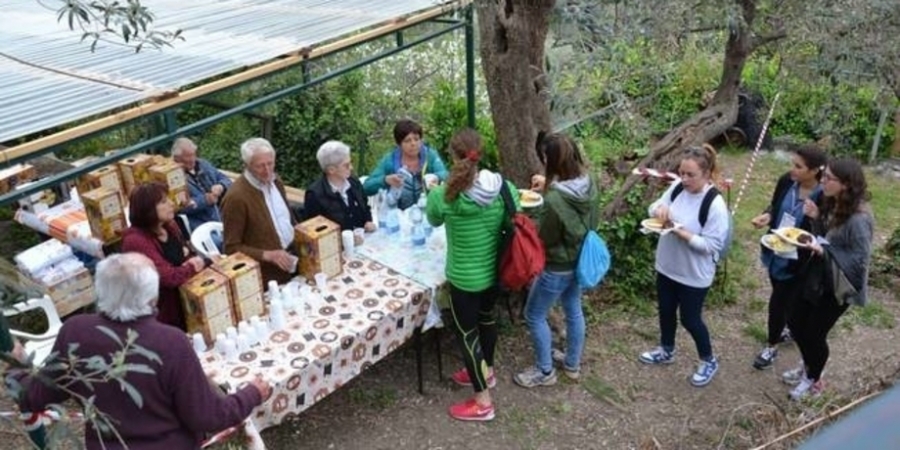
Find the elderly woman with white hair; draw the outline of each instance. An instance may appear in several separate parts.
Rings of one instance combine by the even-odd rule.
[[[283,184],[275,172],[275,150],[267,140],[262,138],[251,138],[241,145],[241,155],[245,169],[242,175],[233,184],[224,197],[221,211],[224,235],[225,253],[241,252],[260,262],[262,274],[266,281],[274,280],[280,283],[288,283],[296,269],[297,258],[291,254],[295,220],[290,209]]]
[[[159,278],[152,261],[137,252],[111,255],[97,265],[95,283],[98,298],[97,307],[99,313],[74,316],[64,323],[52,348],[60,365],[50,361],[41,372],[45,379],[52,380],[75,371],[84,374],[97,371],[92,362],[98,358],[110,363],[129,341],[136,336],[125,356],[125,361],[131,368],[120,381],[117,375],[87,384],[76,380],[67,384],[65,390],[32,377],[23,377],[23,395],[19,403],[23,411],[40,411],[52,404],[62,403],[70,397],[93,398],[93,407],[107,415],[116,432],[94,430],[92,421],[85,421],[84,439],[86,449],[121,448],[123,443],[131,450],[154,449],[199,449],[204,433],[216,432],[238,424],[271,394],[271,386],[260,378],[255,379],[231,395],[224,395],[210,384],[185,334],[176,328],[156,321],[155,314]],[[140,401],[136,401],[128,392],[140,392]],[[67,374],[57,373],[67,367]]]
[[[364,228],[367,232],[375,229],[370,210],[360,180],[352,174],[352,165],[349,146],[339,141],[328,141],[319,148],[316,156],[322,170],[323,175],[308,186],[305,195],[303,217],[306,219],[321,215],[339,224],[343,230],[351,230],[357,228]]]

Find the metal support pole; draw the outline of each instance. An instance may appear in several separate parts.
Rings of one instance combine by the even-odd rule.
[[[403,32],[404,31],[400,30],[395,33],[396,42],[396,46],[401,48],[404,44],[404,39]]]
[[[470,3],[465,10],[465,37],[466,59],[466,91],[467,113],[467,123],[470,128],[475,128],[476,123],[475,110],[475,68],[474,45],[474,34],[473,7]]]

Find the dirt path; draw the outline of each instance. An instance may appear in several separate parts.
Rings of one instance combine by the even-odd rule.
[[[499,385],[495,392],[498,415],[492,423],[460,423],[447,417],[446,406],[468,394],[468,390],[435,379],[436,359],[426,360],[426,395],[419,395],[415,389],[414,357],[411,349],[403,350],[293,421],[263,434],[271,450],[302,448],[323,449],[672,449],[749,448],[775,436],[754,435],[751,419],[779,407],[796,416],[802,409],[786,400],[787,387],[777,379],[782,371],[793,367],[800,358],[794,346],[784,348],[774,370],[759,372],[749,365],[759,346],[744,332],[748,321],[763,321],[763,311],[748,315],[746,305],[741,304],[713,310],[708,316],[715,348],[722,362],[720,373],[710,386],[700,389],[692,387],[687,380],[695,365],[695,350],[688,334],[679,330],[679,360],[669,367],[647,367],[636,361],[636,354],[655,343],[646,336],[656,334],[655,317],[598,324],[590,327],[583,381],[578,384],[562,381],[558,386],[526,390],[513,385],[511,375],[531,361],[527,332],[521,325],[508,329],[501,340],[498,362]],[[900,352],[896,345],[900,328],[871,328],[859,324],[851,317],[841,320],[832,339],[832,358],[828,366],[829,399],[854,392],[862,382],[894,372],[900,362]],[[896,318],[900,312],[900,303],[885,291],[873,291],[873,301],[879,302]],[[456,366],[454,357],[445,358],[445,376]],[[453,341],[447,336],[443,348],[452,352]]]

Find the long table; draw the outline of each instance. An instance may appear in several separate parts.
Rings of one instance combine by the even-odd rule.
[[[413,245],[411,235],[412,225],[406,213],[400,213],[400,232],[390,233],[382,229],[366,235],[365,242],[354,250],[356,254],[391,267],[392,269],[426,287],[431,291],[432,298],[438,299],[439,289],[445,285],[446,249],[447,243],[445,226],[436,227],[426,239],[425,245]],[[442,326],[439,301],[433,301],[422,329],[428,329]]]
[[[344,261],[342,274],[329,280],[323,292],[313,287],[314,294],[305,298],[312,308],[308,313],[304,308],[287,315],[285,329],[270,333],[268,340],[239,355],[238,361],[229,362],[212,350],[199,356],[206,373],[213,381],[229,390],[237,389],[259,375],[273,385],[273,395],[251,415],[252,422],[260,430],[279,424],[289,415],[299,414],[352,379],[399,347],[421,329],[432,303],[431,289],[376,261],[358,256]]]

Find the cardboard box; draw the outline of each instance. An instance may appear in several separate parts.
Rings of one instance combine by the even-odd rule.
[[[232,295],[231,288],[228,278],[211,269],[207,268],[196,275],[181,286],[180,290],[186,321],[187,333],[193,333],[198,332],[202,334],[207,344],[211,345],[218,333],[224,333],[229,326],[234,326],[237,322],[234,317],[231,302]]]
[[[55,297],[51,296],[57,311],[60,317],[64,317],[73,313],[79,309],[96,303],[96,294],[92,284],[87,287],[80,290],[69,293],[61,297]]]
[[[248,320],[254,316],[265,316],[267,313],[267,309],[264,301],[262,292],[258,292],[247,297],[241,298],[235,298],[233,302],[233,306],[235,321],[239,322],[243,320]]]
[[[90,191],[101,187],[105,187],[116,192],[120,196],[122,205],[126,204],[127,197],[124,191],[122,178],[117,165],[112,165],[103,167],[83,175],[76,181],[76,187],[80,196]]]
[[[153,181],[164,184],[167,189],[169,199],[175,204],[176,209],[186,205],[189,200],[187,192],[187,182],[186,175],[182,167],[178,164],[172,161],[167,161],[164,163],[151,166],[148,173]]]
[[[105,243],[113,242],[119,239],[126,226],[125,214],[120,193],[105,187],[101,187],[82,194],[81,198],[90,227],[93,235]]]
[[[242,299],[263,292],[263,285],[262,278],[258,262],[252,258],[242,253],[237,252],[222,259],[212,265],[211,269],[224,276],[228,279],[231,287],[234,299]]]
[[[14,189],[19,185],[28,181],[32,181],[36,176],[36,171],[34,167],[28,164],[17,164],[10,167],[0,170],[0,194],[4,194]]]
[[[151,180],[149,170],[156,162],[154,158],[149,155],[143,154],[137,154],[129,158],[122,160],[117,163],[119,167],[122,176],[123,184],[126,196],[130,195],[133,188],[137,185]]]
[[[316,216],[295,226],[295,236],[294,243],[299,257],[300,273],[310,279],[318,272],[323,272],[332,277],[342,272],[340,253],[341,248],[340,235],[341,230],[338,224],[322,216]]]
[[[328,256],[315,258],[301,258],[299,264],[299,273],[308,279],[313,279],[316,273],[323,272],[330,278],[340,275],[342,272],[342,254],[339,252]]]
[[[173,161],[167,161],[167,162],[150,167],[149,172],[151,180],[165,184],[169,190],[186,189],[187,185],[186,175],[181,165],[178,164]]]

